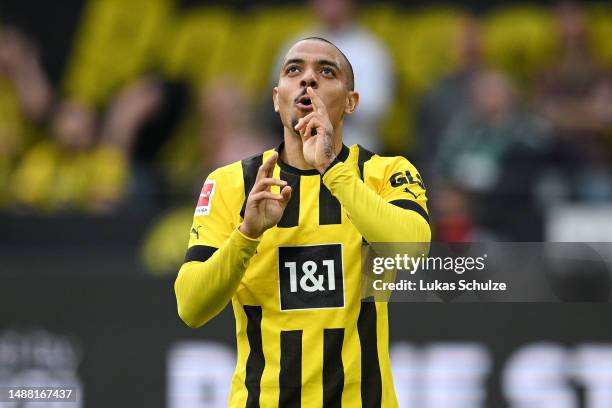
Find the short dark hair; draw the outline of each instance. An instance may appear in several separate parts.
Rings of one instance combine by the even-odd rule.
[[[302,41],[311,40],[316,40],[324,42],[333,46],[340,54],[344,60],[349,69],[349,77],[348,88],[352,91],[354,91],[354,74],[352,65],[346,55],[334,44],[330,41],[321,37],[314,36],[310,37],[307,37],[300,40],[298,42]]]

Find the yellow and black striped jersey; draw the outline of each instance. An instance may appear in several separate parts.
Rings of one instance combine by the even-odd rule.
[[[387,303],[361,299],[361,250],[364,238],[350,219],[350,215],[326,186],[318,170],[298,170],[278,160],[272,176],[287,181],[294,191],[278,225],[264,232],[232,299],[236,323],[238,355],[229,403],[229,407],[397,407],[393,385],[388,350]],[[197,205],[185,262],[205,262],[222,246],[243,220],[246,199],[254,184],[258,168],[274,150],[269,150],[261,154],[220,168],[211,173],[205,182]],[[428,220],[425,189],[417,171],[404,157],[380,157],[356,145],[349,147],[343,146],[338,158],[371,189],[385,200]]]

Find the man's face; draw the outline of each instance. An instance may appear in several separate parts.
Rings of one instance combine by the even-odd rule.
[[[313,111],[313,106],[306,92],[306,87],[311,86],[325,104],[332,126],[336,129],[339,125],[344,114],[352,114],[356,106],[358,97],[357,93],[348,89],[349,77],[349,69],[339,52],[331,45],[319,40],[305,40],[297,43],[288,51],[282,65],[278,84],[273,91],[273,96],[275,111],[279,112],[283,125],[292,129],[299,119]]]

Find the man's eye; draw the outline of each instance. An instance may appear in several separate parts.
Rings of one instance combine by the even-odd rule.
[[[286,69],[287,74],[288,73],[292,73],[300,71],[298,70],[300,69],[296,66],[291,66]]]
[[[324,68],[323,67],[322,72],[325,75],[329,75],[333,76],[334,75],[334,71],[332,69],[328,68]]]

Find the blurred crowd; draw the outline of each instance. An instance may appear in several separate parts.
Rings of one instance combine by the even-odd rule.
[[[190,208],[208,171],[279,144],[283,130],[272,108],[271,89],[277,78],[280,58],[292,40],[315,34],[336,42],[352,62],[361,103],[355,115],[346,119],[346,144],[358,143],[381,154],[405,155],[417,165],[428,187],[435,239],[454,242],[485,239],[541,241],[546,209],[558,202],[612,203],[612,12],[610,5],[562,2],[552,6],[499,6],[481,15],[460,7],[411,8],[390,3],[358,5],[348,0],[322,0],[244,10],[160,0],[125,2],[117,0],[88,0],[83,10],[61,80],[49,80],[37,42],[18,26],[0,21],[0,208],[7,213],[53,213],[78,212],[111,214],[122,211],[162,210],[183,204]],[[168,223],[184,226],[173,217],[153,236],[168,236]],[[187,221],[191,210],[183,210]]]
[[[467,241],[480,239],[534,241],[543,239],[543,226],[546,209],[561,202],[612,203],[612,70],[598,61],[589,42],[589,26],[586,12],[577,4],[565,2],[551,10],[557,43],[548,61],[522,81],[487,61],[484,54],[481,21],[465,19],[458,40],[459,64],[455,72],[443,78],[427,91],[419,106],[417,132],[421,147],[419,160],[422,168],[434,185],[431,193],[438,222],[438,239],[446,241]]]

